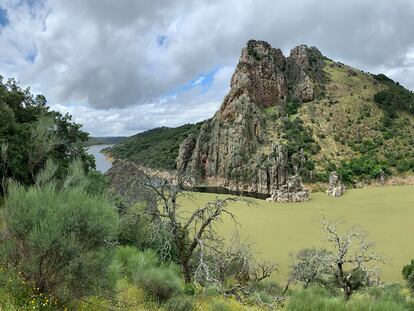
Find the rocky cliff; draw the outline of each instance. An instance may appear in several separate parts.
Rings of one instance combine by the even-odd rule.
[[[223,186],[233,190],[240,190],[267,194],[277,201],[294,200],[305,200],[307,195],[300,180],[307,183],[320,182],[329,183],[329,172],[336,171],[342,182],[348,186],[357,186],[376,181],[386,184],[386,179],[393,175],[405,178],[414,172],[414,93],[382,74],[373,75],[332,60],[324,56],[316,48],[303,45],[294,48],[286,58],[279,49],[272,48],[267,42],[251,40],[242,50],[238,64],[230,82],[230,91],[225,97],[220,108],[211,119],[193,125],[189,124],[176,128],[160,128],[137,134],[117,145],[110,151],[114,158],[128,160],[143,166],[170,171],[176,168],[179,174],[196,177],[200,183],[213,186]]]
[[[251,40],[242,51],[239,62],[231,80],[231,88],[229,93],[225,98],[219,110],[212,119],[203,125],[198,136],[190,136],[181,144],[177,165],[179,173],[188,173],[197,176],[203,180],[214,181],[220,185],[236,190],[242,190],[270,194],[287,183],[289,174],[297,173],[298,167],[302,167],[306,161],[304,154],[288,155],[286,147],[274,141],[269,152],[263,152],[261,146],[269,142],[267,114],[263,111],[267,108],[275,108],[279,113],[281,119],[287,116],[283,112],[288,99],[303,102],[311,101],[321,92],[324,75],[322,70],[324,63],[324,58],[316,48],[309,48],[303,45],[297,47],[292,50],[289,57],[285,57],[279,49],[272,48],[267,42]],[[294,172],[288,169],[297,158]]]

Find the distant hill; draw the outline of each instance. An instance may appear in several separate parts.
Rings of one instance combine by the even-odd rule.
[[[203,122],[195,124],[188,124],[175,128],[162,127],[153,129],[130,137],[108,150],[114,158],[118,158],[132,161],[139,164],[153,168],[171,170],[175,169],[180,145],[183,140],[191,134],[198,135],[200,129]]]
[[[199,176],[205,181],[213,181],[232,188],[268,193],[286,183],[287,176],[299,174],[306,182],[327,181],[329,172],[336,170],[347,184],[355,184],[360,181],[376,179],[384,175],[408,175],[414,172],[414,94],[384,75],[373,75],[327,58],[316,48],[303,45],[294,48],[286,58],[279,49],[272,48],[267,42],[251,40],[242,51],[239,62],[231,80],[231,89],[224,99],[222,105],[213,118],[202,123],[174,128],[159,128],[136,135],[112,148],[113,156],[136,162],[153,168],[174,169],[178,157],[178,170]]]
[[[125,140],[128,137],[124,137],[120,136],[118,137],[89,137],[88,141],[86,143],[87,146],[98,145],[102,145],[117,144]]]

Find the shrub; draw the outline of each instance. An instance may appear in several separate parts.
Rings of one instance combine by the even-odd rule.
[[[164,306],[165,311],[190,311],[195,310],[195,306],[192,299],[188,297],[184,296],[180,296],[173,298],[167,302]]]
[[[121,272],[122,276],[126,276],[129,280],[144,290],[148,296],[159,302],[164,302],[176,295],[183,293],[184,287],[178,266],[174,264],[166,264],[161,262],[153,251],[148,250],[143,252],[138,251],[135,247],[125,246],[123,247],[119,247],[116,253],[114,265],[118,266]]]
[[[290,299],[288,304],[286,310],[291,311],[329,311],[333,310],[338,311],[346,310],[344,298],[340,297],[336,297],[326,290],[322,288],[318,287],[312,287],[302,290],[296,291]]]
[[[403,277],[407,282],[409,288],[413,291],[414,291],[414,259],[412,259],[410,264],[404,266],[402,270],[402,273]]]
[[[159,302],[164,302],[171,298],[175,295],[181,294],[183,290],[182,278],[178,275],[176,270],[172,267],[165,265],[161,266],[152,268],[146,271],[142,271],[135,274],[133,280],[138,284],[155,300]]]
[[[231,307],[223,301],[217,300],[218,301],[213,301],[209,306],[208,311],[231,311]]]
[[[177,251],[173,246],[169,247],[164,247],[171,239],[171,234],[162,227],[153,228],[159,224],[154,224],[152,217],[145,212],[148,207],[142,203],[127,208],[121,216],[122,227],[120,228],[119,241],[122,245],[132,245],[141,250],[150,249],[158,250],[158,254],[161,258],[165,258],[173,260],[177,259]],[[153,232],[157,232],[156,236]]]
[[[13,266],[29,280],[34,282],[41,292],[49,294],[64,302],[77,297],[81,297],[95,288],[106,285],[103,281],[111,258],[108,254],[108,243],[116,238],[118,223],[117,214],[110,204],[103,198],[89,195],[81,185],[81,180],[74,173],[65,181],[64,186],[61,190],[52,182],[44,186],[31,187],[27,189],[16,183],[11,183],[8,191],[3,212],[1,216],[4,220],[5,227],[0,246],[2,256],[6,263]],[[78,186],[70,186],[77,182]],[[73,168],[73,172],[79,171]]]

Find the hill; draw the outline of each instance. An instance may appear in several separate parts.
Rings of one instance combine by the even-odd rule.
[[[346,183],[355,185],[362,181],[376,179],[383,175],[411,174],[414,169],[414,94],[384,75],[373,75],[332,60],[322,55],[318,48],[302,45],[294,48],[286,58],[279,49],[272,48],[267,42],[250,40],[242,51],[239,62],[231,80],[231,89],[213,118],[201,124],[184,126],[175,129],[161,128],[138,134],[112,149],[114,156],[133,161],[155,168],[173,169],[178,154],[177,168],[180,173],[190,173],[207,183],[238,190],[244,190],[269,194],[287,184],[292,176],[299,176],[307,182],[327,181],[329,172],[336,169]],[[184,139],[179,150],[178,142]]]
[[[135,162],[148,167],[159,169],[171,170],[175,169],[180,144],[184,139],[190,135],[198,135],[202,123],[198,123],[196,124],[188,124],[175,128],[162,127],[153,129],[130,137],[124,141],[116,145],[108,150],[114,158],[124,159]]]
[[[86,143],[87,146],[100,145],[108,145],[117,144],[125,140],[128,137],[117,136],[115,137],[89,137],[87,142]]]

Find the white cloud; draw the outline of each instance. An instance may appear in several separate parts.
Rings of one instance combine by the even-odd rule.
[[[375,73],[384,72],[414,90],[414,35],[414,2],[410,0],[354,0],[342,1],[320,0],[279,1],[267,0],[196,0],[121,1],[105,0],[30,0],[30,6],[28,0],[0,0],[0,5],[8,10],[9,25],[0,29],[0,75],[17,78],[25,85],[30,85],[34,91],[44,93],[54,106],[69,112],[94,135],[130,134],[163,124],[173,126],[210,117],[219,105],[227,90],[240,50],[248,39],[255,38],[265,40],[286,52],[295,45],[303,43],[317,46],[327,56]],[[206,74],[215,68],[219,68],[209,89],[201,89],[207,80]],[[194,87],[180,89],[185,85]]]

